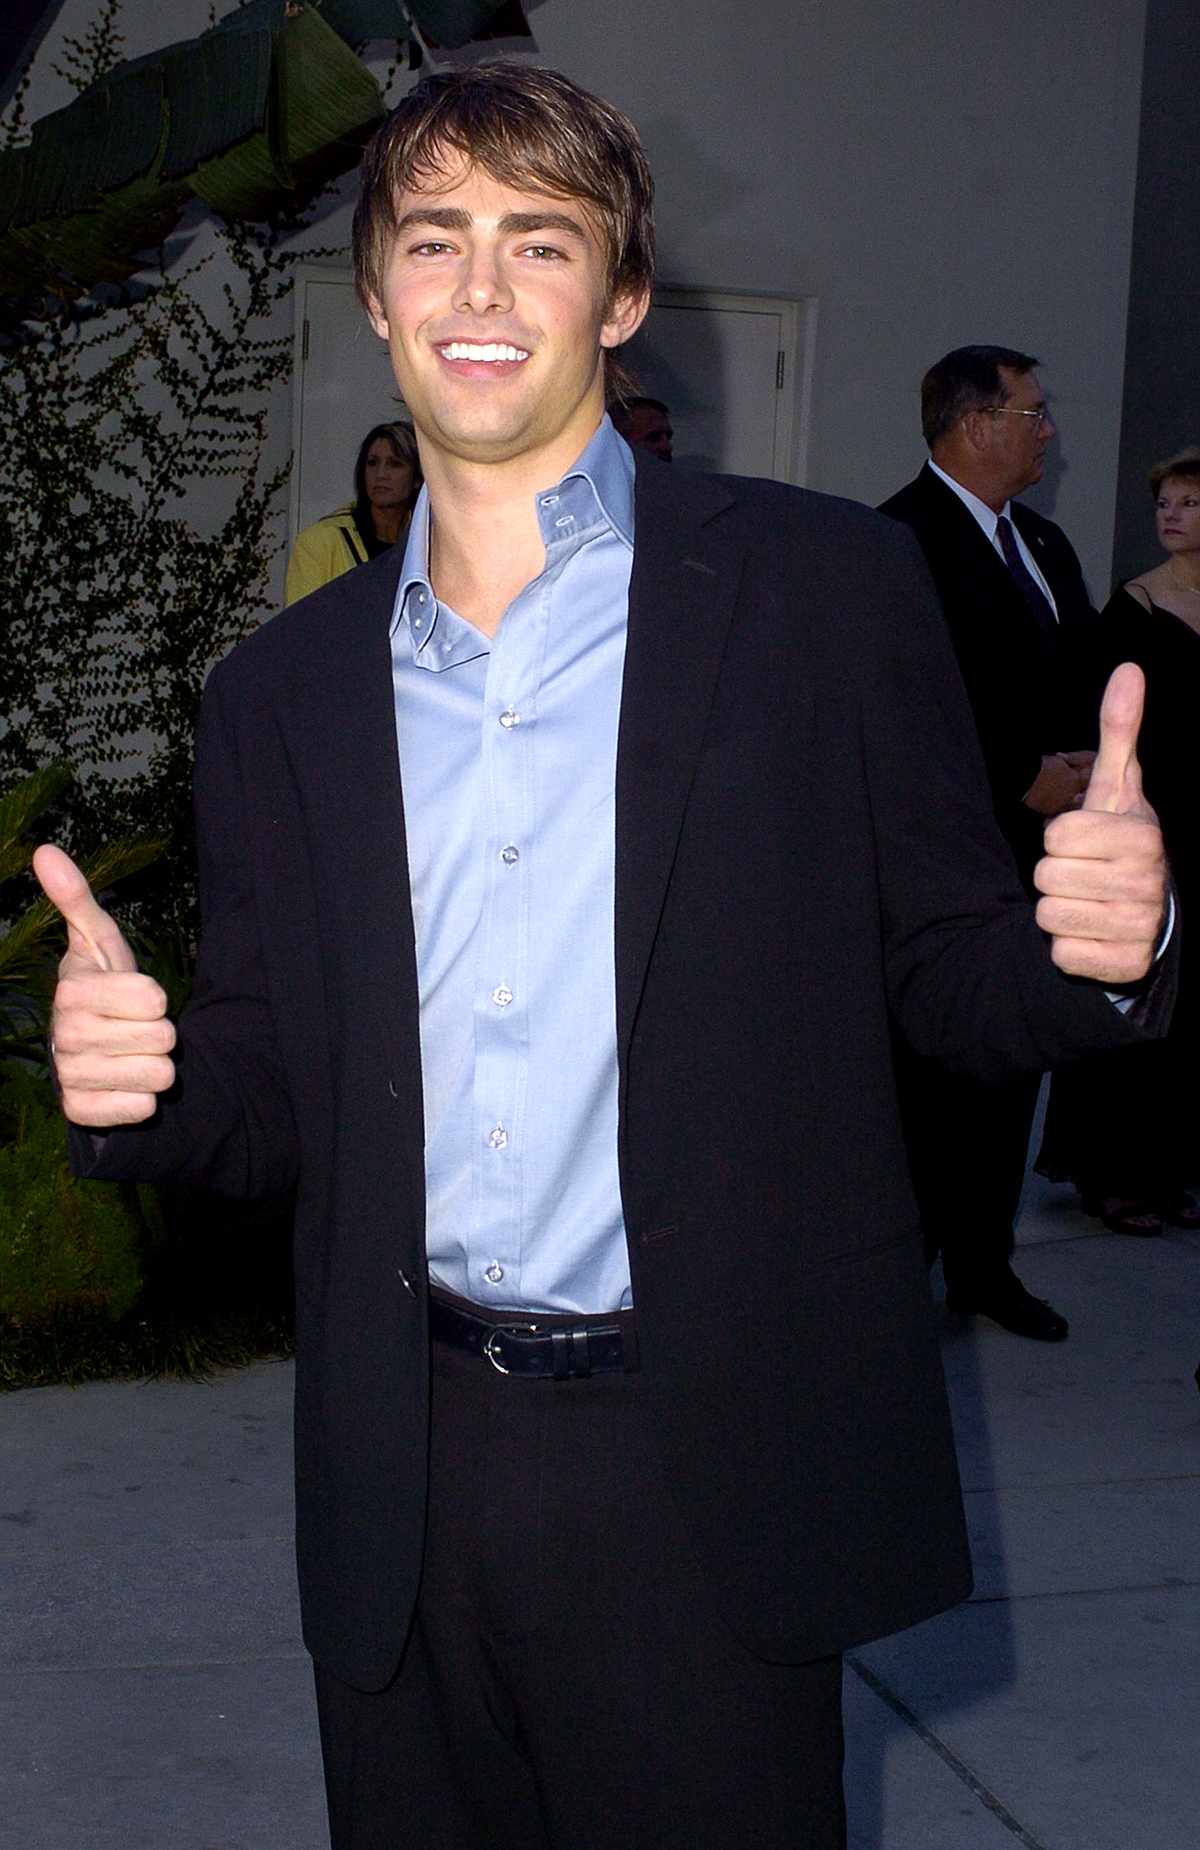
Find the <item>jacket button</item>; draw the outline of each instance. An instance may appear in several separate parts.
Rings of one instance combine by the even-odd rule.
[[[415,1287],[412,1281],[403,1269],[397,1268],[397,1275],[403,1287],[411,1297],[416,1298],[417,1292]]]

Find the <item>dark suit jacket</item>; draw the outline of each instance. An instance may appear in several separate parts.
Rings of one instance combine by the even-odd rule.
[[[975,734],[929,580],[910,535],[864,508],[766,483],[705,478],[639,462],[635,551],[618,749],[615,956],[620,1075],[620,1175],[644,1370],[665,1470],[737,1635],[767,1659],[800,1661],[906,1625],[966,1595],[969,1572],[949,1421],[890,1068],[889,1010],[917,1046],[969,1071],[1039,1069],[1067,1052],[1138,1038],[1092,989],[1055,973],[992,819]],[[241,1195],[296,1186],[298,1554],[306,1636],[313,1652],[344,1680],[378,1688],[398,1663],[417,1585],[423,1541],[428,1390],[418,996],[387,635],[399,562],[392,554],[332,583],[253,636],[212,674],[196,772],[206,928],[195,997],[182,1026],[178,1085],[151,1123],[107,1138],[95,1173],[183,1177]]]
[[[1043,821],[1020,802],[1038,774],[1043,754],[1093,745],[1096,715],[1086,698],[1079,667],[1093,614],[1076,554],[1059,526],[1014,501],[1012,519],[1053,592],[1060,622],[1054,640],[1048,644],[1005,565],[959,498],[926,465],[912,482],[881,505],[882,512],[909,525],[917,535],[937,587],[977,725],[997,817],[1026,875],[1040,856]]]

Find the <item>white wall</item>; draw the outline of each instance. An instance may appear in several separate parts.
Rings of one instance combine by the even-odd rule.
[[[1196,339],[1197,290],[1200,279],[1200,215],[1196,208],[1195,151],[1200,140],[1200,44],[1194,0],[1149,0],[1143,91],[1144,101],[1131,272],[1136,279],[1130,305],[1113,574],[1123,581],[1160,559],[1147,473],[1152,464],[1200,441],[1200,346]]]
[[[953,345],[993,340],[1039,354],[1061,424],[1061,472],[1052,473],[1050,501],[1099,585],[1104,582],[1111,543],[1138,119],[1143,0],[1014,0],[1002,9],[991,0],[762,0],[756,7],[697,0],[677,12],[624,0],[598,8],[548,2],[533,15],[541,54],[623,105],[640,125],[659,181],[663,280],[821,298],[809,481],[815,486],[875,503],[910,477],[923,458],[916,392],[923,369]]]
[[[1058,464],[1036,495],[1072,535],[1097,593],[1106,591],[1115,498],[1145,0],[1013,0],[1002,10],[989,0],[763,0],[755,7],[695,0],[677,10],[641,0],[545,0],[530,13],[536,56],[619,103],[640,125],[659,184],[660,278],[673,285],[820,297],[810,483],[874,503],[908,479],[922,460],[916,394],[921,371],[950,346],[992,340],[1038,353],[1061,430]],[[208,0],[181,0],[155,12],[131,1],[126,22],[128,56],[205,27]],[[38,63],[45,74],[62,33],[90,17],[92,0],[70,0]],[[350,207],[346,202],[314,232],[312,242],[346,242]],[[68,99],[60,84],[44,78],[33,97],[36,113]],[[286,451],[291,411],[280,403],[278,447]]]

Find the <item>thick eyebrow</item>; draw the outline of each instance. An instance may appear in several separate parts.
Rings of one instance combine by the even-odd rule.
[[[553,231],[568,234],[586,243],[587,235],[583,223],[567,214],[549,211],[507,213],[500,219],[498,229],[503,236]],[[430,206],[417,207],[406,214],[396,224],[396,236],[421,226],[444,230],[469,231],[474,222],[470,213],[461,208]]]

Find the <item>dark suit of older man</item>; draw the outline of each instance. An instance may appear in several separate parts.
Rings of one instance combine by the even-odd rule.
[[[1029,892],[1047,818],[1072,804],[1086,783],[1094,721],[1075,670],[1093,614],[1076,553],[1061,528],[1012,499],[1039,477],[1054,426],[1045,410],[1032,358],[1008,349],[959,349],[932,368],[923,386],[923,415],[932,458],[913,481],[881,505],[883,512],[914,530],[930,568],[969,697],[998,821]],[[930,1261],[941,1251],[949,1302],[954,1310],[985,1312],[1016,1333],[1045,1341],[1066,1337],[1067,1319],[1025,1290],[1010,1264],[1039,1080],[1034,1073],[997,1086],[961,1085],[902,1045],[898,1053],[905,1129]]]

